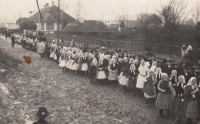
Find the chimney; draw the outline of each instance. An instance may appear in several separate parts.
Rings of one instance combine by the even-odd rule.
[[[47,2],[44,6],[44,8],[49,7],[49,4]]]
[[[54,1],[52,1],[52,6],[54,6]]]
[[[49,7],[49,3],[46,3],[46,7]]]

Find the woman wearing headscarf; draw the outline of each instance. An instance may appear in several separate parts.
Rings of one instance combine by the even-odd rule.
[[[170,80],[174,89],[176,89],[177,83],[178,83],[177,72],[176,70],[172,70],[170,77]]]
[[[97,54],[94,56],[93,57],[92,53],[90,57],[92,58],[88,60],[91,60],[90,64],[87,65],[89,65],[88,68],[88,76],[90,80],[91,83],[95,83],[96,82],[95,79],[97,68],[98,61]]]
[[[183,117],[185,113],[185,103],[183,98],[184,92],[185,83],[185,79],[183,75],[181,75],[178,77],[178,81],[176,89],[176,96],[174,102],[174,109],[173,109],[175,114],[179,115],[178,120],[179,124],[181,122]]]
[[[122,70],[122,71],[119,76],[118,79],[119,77],[119,83],[122,87],[123,88],[123,92],[124,94],[127,90],[127,84],[129,79],[127,73],[127,68],[123,67]]]
[[[136,74],[138,75],[139,73],[138,69],[140,65],[139,66],[139,62],[138,59],[135,59],[133,63],[134,63],[135,67]]]
[[[111,59],[109,64],[108,67],[108,71],[109,71],[108,75],[108,79],[112,84],[113,88],[115,85],[116,80],[117,82],[117,75],[118,77],[117,72],[117,64],[115,60],[113,59]]]
[[[106,78],[105,67],[104,62],[103,64],[103,59],[101,56],[97,65],[98,70],[97,73],[97,78],[100,86],[101,85],[104,83],[106,82],[104,82]]]
[[[197,119],[198,117],[198,105],[197,94],[199,91],[199,89],[197,85],[197,79],[195,77],[191,77],[187,85],[184,90],[184,95],[186,100],[187,106],[186,112],[187,124],[192,124],[192,119]]]
[[[144,86],[144,82],[146,77],[149,70],[148,69],[146,65],[145,67],[145,61],[142,60],[140,63],[140,67],[138,69],[139,72],[136,85],[136,88],[138,88],[138,91],[141,96],[142,96],[143,92],[142,94],[142,90]]]
[[[167,115],[170,116],[170,110],[172,109],[173,97],[172,99],[171,95],[172,97],[171,86],[172,88],[171,83],[167,74],[166,73],[162,73],[161,75],[161,79],[158,84],[158,86],[157,86],[159,91],[155,106],[159,109],[160,116],[163,117],[163,110],[167,110]]]
[[[121,58],[119,58],[118,66],[117,71],[118,69],[118,74],[119,76],[121,72],[123,67],[123,59]]]
[[[88,59],[87,55],[88,54],[84,53],[82,59],[82,66],[81,71],[85,72],[85,77],[87,75],[88,65],[87,63]]]
[[[161,77],[162,71],[160,67],[157,67],[156,70],[155,74],[156,76],[156,82],[154,86],[155,86],[156,96],[158,96],[158,90],[157,86],[159,82],[161,79]]]
[[[129,64],[128,59],[129,58],[125,57],[123,59],[123,67],[125,67],[128,71],[129,67]]]
[[[157,64],[157,62],[155,61],[153,61],[151,66],[150,70],[154,70],[152,71],[156,72]]]
[[[154,87],[156,80],[154,69],[153,69],[149,71],[149,75],[145,80],[143,91],[144,91],[144,95],[146,99],[146,102],[148,108],[152,103],[153,105],[153,98],[157,97],[156,96],[156,93]]]
[[[129,61],[129,67],[134,63],[134,59],[132,58],[130,58]]]
[[[128,82],[128,86],[127,86],[131,93],[131,95],[133,95],[136,88],[136,77],[137,75],[135,69],[136,69],[134,64],[133,63],[130,67],[130,68],[127,75],[129,79]]]

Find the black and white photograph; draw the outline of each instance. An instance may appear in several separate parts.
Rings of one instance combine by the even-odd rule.
[[[200,124],[200,0],[0,0],[0,124]]]

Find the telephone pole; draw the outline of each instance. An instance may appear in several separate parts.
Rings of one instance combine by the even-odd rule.
[[[58,0],[58,40],[59,38],[59,25],[60,13],[60,0]]]

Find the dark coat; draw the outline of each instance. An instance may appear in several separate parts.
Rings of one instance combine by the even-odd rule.
[[[191,77],[191,76],[188,72],[187,76],[186,76],[185,72],[183,75],[185,77],[185,81],[186,85],[188,82]]]
[[[41,119],[37,120],[39,121],[32,123],[35,124],[48,124],[45,120]]]

